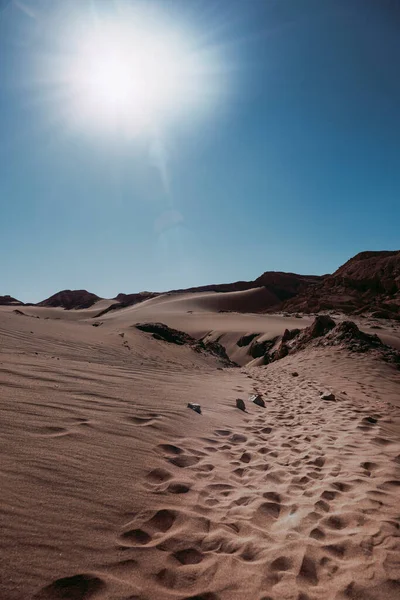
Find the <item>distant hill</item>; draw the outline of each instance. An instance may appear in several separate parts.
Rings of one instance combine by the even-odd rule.
[[[0,305],[22,305],[24,304],[20,301],[8,295],[4,295],[6,296],[0,296]]]
[[[101,299],[100,297],[85,290],[63,290],[37,304],[38,306],[49,307],[61,307],[68,310],[75,309],[83,309],[91,307],[96,302]]]
[[[334,273],[328,276],[311,288],[304,289],[296,296],[282,304],[282,309],[291,312],[318,312],[324,310],[336,310],[348,313],[374,313],[378,317],[400,317],[400,251],[366,251],[358,254],[349,260]]]
[[[400,319],[400,251],[368,251],[357,254],[331,275],[318,276],[269,271],[252,281],[241,281],[172,290],[166,293],[171,294],[209,292],[227,293],[244,291],[260,288],[267,290],[257,311],[268,312],[276,311],[313,313],[335,310],[350,314],[358,314],[367,313],[377,317]],[[102,298],[85,290],[63,290],[40,302],[37,306],[54,307],[61,307],[68,310],[89,308]],[[101,312],[98,316],[108,312],[137,304],[160,295],[160,292],[145,292],[129,294],[120,293],[114,298],[115,302]],[[9,296],[0,296],[0,305],[22,305],[23,303]]]
[[[233,283],[221,284],[214,284],[177,290],[173,290],[168,293],[203,292],[219,292],[223,293],[228,292],[242,291],[262,287],[266,288],[275,298],[273,305],[289,298],[293,297],[310,285],[314,285],[322,280],[324,276],[316,276],[300,275],[292,273],[278,272],[273,271],[264,273],[254,281],[238,281]]]

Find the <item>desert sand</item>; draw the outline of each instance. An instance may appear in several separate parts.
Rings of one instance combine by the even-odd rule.
[[[0,311],[0,408],[1,484],[0,600],[345,600],[394,600],[400,598],[400,371],[369,352],[360,354],[341,348],[309,348],[267,365],[259,364],[237,340],[254,332],[262,342],[291,329],[308,327],[314,318],[310,315],[300,318],[259,314],[267,290],[254,289],[241,292],[164,295],[96,318],[112,301],[101,300],[88,309],[66,311],[61,308],[1,306]],[[159,340],[133,326],[145,322],[160,322],[196,337],[220,342],[238,367],[229,367],[215,355]],[[383,319],[374,322],[359,319],[359,326],[400,348],[400,328]],[[251,394],[261,394],[265,409],[249,401]],[[187,408],[188,402],[201,404],[202,415]],[[246,413],[235,408],[236,398],[246,401]],[[335,402],[320,399],[323,391],[335,394]]]

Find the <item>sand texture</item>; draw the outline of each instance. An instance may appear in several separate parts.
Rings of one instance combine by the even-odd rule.
[[[96,316],[113,303],[102,300],[83,310],[68,311],[55,307],[0,307],[0,523],[0,599],[10,600],[399,600],[400,590],[400,371],[370,352],[354,353],[343,347],[308,347],[265,366],[249,354],[252,343],[271,339],[288,329],[309,327],[313,319],[258,314],[258,303],[265,292],[256,288],[242,292],[162,295],[134,306]],[[222,344],[236,368],[204,346],[190,343],[170,343],[134,326],[146,322],[166,324],[191,336]],[[359,321],[359,325],[400,347],[399,325],[381,319],[375,323]],[[265,408],[255,405],[249,398],[255,393],[263,397]],[[186,407],[189,402],[201,404],[202,415]],[[238,397],[245,401],[246,412],[235,408]],[[322,393],[334,394],[334,400],[321,400]]]

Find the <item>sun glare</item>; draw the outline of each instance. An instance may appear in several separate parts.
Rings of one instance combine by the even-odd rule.
[[[156,124],[172,115],[182,114],[199,106],[211,93],[211,85],[207,84],[206,66],[199,52],[194,50],[183,36],[174,31],[152,26],[147,28],[143,23],[112,20],[74,37],[73,49],[69,54],[62,81],[67,84],[69,102],[75,119],[100,126],[105,125],[117,125],[134,130]]]
[[[185,75],[185,57],[182,49],[176,48],[172,41],[166,38],[159,40],[149,34],[141,34],[129,28],[115,26],[106,28],[86,39],[76,55],[76,61],[70,73],[70,80],[74,97],[82,111],[101,118],[113,117],[118,119],[145,118],[173,107],[174,103],[180,102]]]
[[[71,3],[61,4],[52,17],[51,26],[47,27],[42,51],[33,56],[33,67],[30,75],[37,102],[42,105],[45,118],[58,133],[88,135],[118,134],[130,139],[139,136],[156,138],[159,134],[166,135],[167,130],[178,125],[181,131],[191,131],[205,118],[216,117],[228,108],[233,95],[236,91],[236,59],[231,45],[217,36],[217,30],[203,30],[204,12],[188,12],[186,17],[167,11],[163,2],[125,2],[121,0],[110,7],[103,3]]]

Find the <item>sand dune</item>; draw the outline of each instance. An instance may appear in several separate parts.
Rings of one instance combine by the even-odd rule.
[[[252,313],[265,312],[265,307],[269,300],[271,293],[265,288],[261,287],[248,290],[222,293],[214,292],[200,292],[166,293],[150,299],[131,307],[131,310],[143,310],[156,305],[158,308],[166,312],[174,312],[180,314],[188,311],[205,312],[233,312]]]
[[[398,509],[400,478],[400,371],[368,354],[360,355],[333,348],[310,348],[263,367],[252,366],[238,340],[251,333],[261,340],[281,334],[287,328],[306,327],[311,319],[217,311],[241,309],[243,297],[225,293],[224,309],[213,293],[163,296],[94,319],[99,304],[83,311],[65,311],[58,308],[22,307],[20,315],[11,307],[0,308],[0,404],[1,484],[0,597],[5,600],[87,600],[243,600],[348,600],[396,600],[400,593],[400,549]],[[244,366],[226,369],[216,357],[184,345],[169,344],[135,328],[135,322],[160,321],[194,335],[221,339],[233,360],[238,357]],[[263,394],[266,409],[249,402],[252,393]],[[335,402],[321,400],[320,393],[326,389],[335,394]],[[189,401],[202,404],[201,416],[186,407]],[[236,397],[246,400],[247,412],[235,409]],[[397,329],[382,332],[398,341]]]

